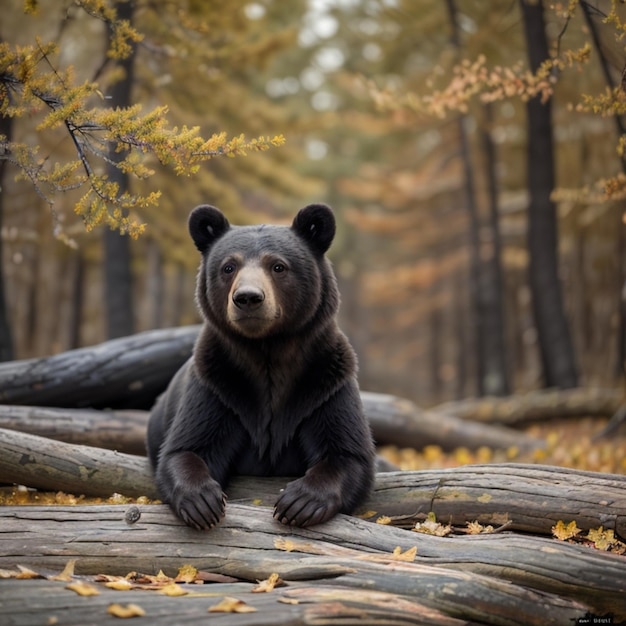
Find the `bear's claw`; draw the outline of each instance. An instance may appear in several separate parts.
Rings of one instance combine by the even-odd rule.
[[[178,516],[189,526],[199,530],[209,530],[218,524],[225,515],[225,496],[220,490],[216,494],[214,489],[209,493],[206,491],[200,491],[194,494],[187,493],[179,499],[175,508]]]
[[[306,479],[299,479],[288,484],[283,493],[276,502],[274,510],[274,518],[284,524],[302,527],[315,525],[327,521],[339,512],[341,508],[340,498],[329,489],[326,493],[320,492],[308,485]]]

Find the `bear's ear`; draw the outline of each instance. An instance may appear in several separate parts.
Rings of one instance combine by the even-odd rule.
[[[292,224],[292,230],[309,244],[312,249],[319,254],[323,255],[328,249],[334,238],[336,229],[335,220],[332,210],[327,205],[321,204],[311,204],[301,209],[296,216]]]
[[[192,210],[190,215],[188,225],[190,234],[196,246],[201,253],[205,253],[217,239],[221,237],[230,227],[229,222],[219,209],[209,205],[201,205]]]

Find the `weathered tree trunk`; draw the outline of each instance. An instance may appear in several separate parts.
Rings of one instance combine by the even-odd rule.
[[[106,228],[103,232],[104,260],[104,304],[107,338],[111,339],[131,335],[134,331],[133,281],[132,270],[131,240],[128,236]],[[136,44],[129,41],[132,51],[126,58],[116,61],[116,66],[123,71],[123,77],[114,84],[109,90],[107,102],[111,108],[125,108],[132,104],[131,92],[134,81],[134,69],[136,53]],[[119,195],[129,191],[129,176],[115,165],[122,157],[112,145],[109,151],[109,161],[106,165],[106,173],[110,181],[117,183]],[[125,20],[132,24],[136,4],[132,1],[118,1],[114,3],[118,20]],[[114,35],[110,31],[107,46],[111,44],[110,37]]]
[[[558,242],[556,205],[550,198],[555,185],[554,158],[551,112],[551,101],[542,102],[539,94],[527,102],[528,132],[527,165],[528,188],[530,195],[527,236],[529,255],[529,279],[532,296],[534,319],[537,330],[545,387],[575,388],[578,379],[573,346],[564,309],[561,285],[558,274]],[[520,0],[530,68],[534,73],[549,56],[545,27],[542,1]]]
[[[622,405],[625,396],[621,390],[606,388],[578,388],[567,390],[559,390],[555,389],[534,391],[504,398],[489,398],[469,399],[441,404],[433,408],[433,413],[451,415],[463,419],[487,423],[497,423],[512,426],[519,426],[535,421],[588,416],[601,416],[608,417],[614,415]]]
[[[459,526],[475,519],[484,524],[500,525],[508,522],[513,529],[550,535],[552,526],[559,520],[575,520],[581,530],[603,525],[626,539],[626,477],[541,466],[506,464],[499,465],[469,466],[444,470],[378,474],[375,490],[361,512],[369,511],[369,518],[384,515],[395,517],[410,515],[419,520],[432,511],[442,520]],[[0,429],[0,483],[15,483],[46,490],[61,490],[78,495],[108,497],[115,493],[133,497],[143,496],[158,498],[146,458],[84,446],[71,445],[31,435]],[[227,491],[231,501],[259,501],[272,507],[288,478],[234,480]]]
[[[309,529],[285,527],[272,520],[270,509],[230,503],[225,520],[208,534],[184,527],[165,506],[141,506],[139,519],[125,515],[127,506],[69,507],[0,507],[0,568],[9,569],[17,563],[33,568],[61,569],[69,559],[76,559],[77,574],[125,574],[132,570],[155,573],[159,568],[173,575],[182,564],[251,581],[264,579],[275,572],[285,581],[316,580],[316,589],[352,589],[373,593],[394,594],[403,599],[421,603],[451,616],[485,624],[564,624],[584,615],[587,609],[625,617],[626,561],[618,556],[547,539],[502,534],[439,538],[341,516],[326,524]],[[571,576],[571,564],[576,563],[576,576]],[[398,546],[404,557],[393,555]],[[415,557],[406,553],[416,547]],[[342,590],[337,599],[347,598]]]
[[[485,164],[485,175],[487,183],[488,209],[488,218],[487,223],[488,241],[481,241],[481,255],[482,265],[481,278],[482,284],[484,324],[487,330],[485,339],[486,361],[490,366],[485,374],[484,386],[486,395],[503,396],[510,394],[511,388],[505,337],[504,284],[502,262],[502,247],[500,227],[496,166],[497,161],[494,142],[492,138],[493,108],[491,102],[483,105],[484,118],[481,135]]]
[[[68,409],[64,408],[0,405],[0,429],[7,429],[60,441],[70,444],[91,446],[141,456],[146,455],[146,432],[149,413],[145,411],[132,410],[104,411],[92,409]]]
[[[596,49],[605,81],[612,91],[617,85],[617,81],[611,71],[611,64],[618,71],[622,73],[622,90],[624,87],[624,79],[623,75],[624,65],[623,53],[615,40],[614,32],[602,34],[602,29],[608,29],[605,18],[605,14],[587,2],[588,1],[578,1]],[[620,276],[620,281],[616,287],[620,292],[618,315],[619,319],[619,326],[616,373],[622,377],[626,375],[626,261],[625,254],[626,250],[624,230],[622,219],[622,213],[620,209],[617,213],[618,219],[616,226],[618,237],[618,252]],[[618,137],[626,134],[626,116],[614,114],[614,119]],[[626,173],[626,156],[622,154],[620,160],[622,172]],[[605,41],[610,37],[610,42]]]
[[[144,332],[125,338],[113,340],[91,347],[73,350],[45,358],[24,360],[0,364],[0,403],[51,406],[106,408],[150,408],[158,394],[164,390],[174,374],[190,356],[200,326],[190,326],[178,328]]]
[[[149,619],[150,626],[173,626],[211,623],[216,619],[221,626],[291,626],[310,624],[367,624],[373,626],[388,626],[392,624],[415,624],[421,626],[468,626],[468,621],[450,617],[421,603],[419,598],[409,598],[396,593],[354,589],[327,584],[322,587],[292,581],[270,593],[256,593],[251,590],[258,585],[245,582],[211,584],[208,588],[195,585],[181,585],[187,595],[172,598],[158,592],[116,591],[98,585],[99,595],[86,599],[66,589],[68,583],[51,580],[0,580],[0,621],[11,626],[36,626],[44,623],[77,626],[104,624],[109,625],[113,622],[109,610],[110,605],[141,606],[147,617],[140,624]],[[211,608],[232,597],[244,602],[251,613],[207,613]],[[559,606],[560,613],[566,615],[567,604]],[[569,614],[577,614],[574,604]]]
[[[489,426],[460,419],[453,414],[436,411],[424,411],[408,400],[389,395],[362,391],[361,396],[366,416],[371,424],[376,442],[380,445],[389,444],[420,449],[427,445],[438,445],[447,451],[460,447],[475,449],[483,445],[495,449],[506,449],[512,446],[525,450],[531,450],[544,446],[543,442],[522,433],[503,427]]]
[[[6,297],[6,285],[4,267],[4,262],[2,229],[2,225],[4,216],[5,180],[8,162],[6,159],[0,158],[0,361],[9,361],[14,358],[13,349],[13,342],[9,314]],[[7,142],[11,140],[13,120],[10,116],[0,116],[0,135],[4,135]],[[0,153],[4,152],[4,148],[0,147]]]
[[[78,495],[99,496],[109,497],[116,492],[131,497],[146,496],[150,498],[159,498],[151,474],[147,458],[138,456],[124,454],[95,447],[74,445],[0,428],[0,483],[15,483],[50,491],[60,490]]]
[[[451,450],[462,446],[471,449],[487,446],[494,449],[507,449],[513,446],[522,450],[534,450],[543,446],[544,442],[509,428],[470,422],[448,414],[421,410],[408,400],[389,395],[361,392],[365,413],[371,425],[374,437],[378,445],[394,445],[419,449],[427,445],[438,445],[445,450]],[[41,436],[69,443],[88,445],[137,454],[145,454],[145,433],[149,414],[144,411],[102,411],[87,409],[0,405],[0,427]]]
[[[457,119],[458,139],[463,172],[463,186],[469,226],[469,234],[468,241],[470,266],[469,271],[469,292],[472,321],[474,351],[476,359],[476,389],[477,395],[481,396],[488,392],[485,383],[491,365],[487,361],[489,354],[486,345],[487,332],[485,326],[485,319],[483,314],[482,273],[480,254],[480,221],[476,199],[474,176],[469,139],[466,128],[469,118],[467,114],[461,112]],[[454,0],[446,0],[447,7],[451,30],[450,40],[455,50],[456,56],[460,58],[460,40],[457,19],[457,12]]]

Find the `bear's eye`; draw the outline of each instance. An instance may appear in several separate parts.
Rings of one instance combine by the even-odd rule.
[[[234,272],[236,268],[234,264],[232,263],[228,263],[223,266],[222,271],[225,274],[230,274]]]
[[[284,264],[282,263],[275,263],[272,268],[272,269],[275,273],[279,273],[284,272],[286,268]]]

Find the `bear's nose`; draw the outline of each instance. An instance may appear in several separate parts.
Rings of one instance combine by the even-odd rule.
[[[258,288],[248,286],[237,289],[232,296],[233,301],[238,308],[244,310],[254,310],[259,308],[265,299],[265,296],[262,290]]]

